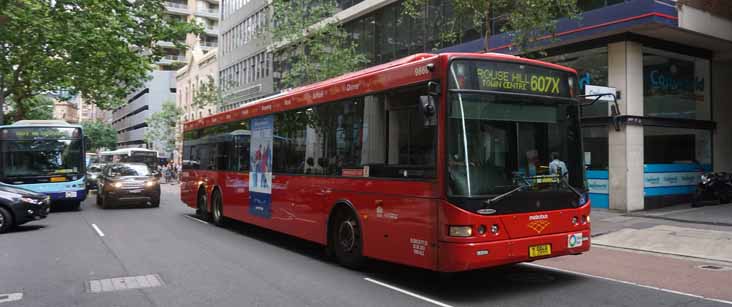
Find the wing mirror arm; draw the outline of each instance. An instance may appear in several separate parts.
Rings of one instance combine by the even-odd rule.
[[[580,95],[576,97],[580,98],[584,98],[587,100],[593,100],[588,103],[577,103],[581,108],[592,105],[604,97],[611,97],[612,101],[611,101],[611,116],[613,125],[616,131],[621,131],[621,116],[617,99],[619,95],[612,93],[601,93],[603,94],[598,94]]]

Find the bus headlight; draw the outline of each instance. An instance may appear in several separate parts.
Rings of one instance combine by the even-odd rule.
[[[472,234],[472,227],[470,226],[449,226],[449,236],[458,237],[470,237]]]

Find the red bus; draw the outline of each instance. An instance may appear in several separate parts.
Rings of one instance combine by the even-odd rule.
[[[415,55],[266,98],[229,111],[185,123],[184,130],[181,199],[201,216],[219,225],[224,217],[284,233],[327,246],[341,264],[354,267],[371,258],[444,272],[462,271],[585,252],[590,246],[590,204],[585,186],[579,110],[576,94],[577,73],[571,68],[513,56],[497,54],[448,53]]]

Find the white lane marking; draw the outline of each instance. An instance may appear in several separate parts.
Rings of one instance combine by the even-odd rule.
[[[390,289],[410,296],[417,298],[421,300],[426,301],[439,306],[446,307],[453,307],[453,306],[434,300],[408,291],[388,284],[369,278],[364,278],[364,280]]]
[[[91,224],[94,229],[100,237],[104,237],[105,236],[104,234],[96,224]]]
[[[669,293],[691,297],[700,299],[722,303],[732,305],[732,301],[725,300],[702,296],[702,295],[693,294],[669,289],[646,285],[633,282],[627,281],[606,277],[595,275],[579,272],[563,269],[531,263],[523,263],[523,265],[539,268],[557,271],[563,273],[574,274],[587,277],[601,279],[614,282],[650,289]]]
[[[208,224],[210,223],[207,222],[194,217],[192,217],[188,215],[182,215],[185,217],[189,219],[194,220],[201,223]]]
[[[8,294],[0,294],[0,303],[4,303],[8,302],[17,301],[21,300],[23,297],[23,293],[10,293]]]

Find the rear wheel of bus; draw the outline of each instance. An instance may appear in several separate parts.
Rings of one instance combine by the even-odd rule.
[[[329,228],[332,249],[337,260],[341,265],[354,269],[362,267],[365,263],[365,258],[362,254],[362,243],[361,228],[356,216],[350,208],[340,207],[334,214],[333,221]]]

